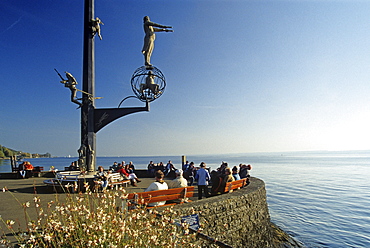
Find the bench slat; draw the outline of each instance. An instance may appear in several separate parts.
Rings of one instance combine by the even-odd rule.
[[[224,192],[225,193],[229,192],[236,189],[244,187],[246,184],[247,178],[245,178],[235,181],[226,183],[225,189]]]
[[[180,188],[176,188],[164,190],[150,191],[146,192],[134,193],[130,193],[127,198],[128,199],[134,199],[136,194],[140,198],[146,198],[151,196],[152,197],[158,196],[166,194],[167,195],[174,194],[178,194],[184,191],[185,188],[188,192],[194,191],[195,186],[189,186],[191,187]]]
[[[168,201],[180,199],[184,198],[184,195],[180,194],[174,194],[172,195],[165,195],[159,196],[148,198],[150,200],[146,202],[149,203],[164,201]],[[186,198],[191,197],[194,195],[190,193],[185,196]]]
[[[191,187],[178,188],[163,190],[135,193],[130,193],[127,197],[128,205],[133,205],[137,204],[141,205],[145,204],[146,205],[150,203],[167,201],[180,200],[181,200],[185,198],[193,197],[194,193],[194,186],[189,186]],[[177,204],[179,203],[169,203],[171,204],[159,205],[161,206],[165,206]],[[130,202],[131,199],[134,202]]]

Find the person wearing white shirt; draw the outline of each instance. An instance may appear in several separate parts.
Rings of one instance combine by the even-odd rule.
[[[149,186],[144,192],[160,190],[164,190],[169,188],[168,187],[167,183],[163,180],[164,176],[164,173],[160,170],[155,173],[155,182],[154,182],[151,184]],[[156,202],[150,203],[147,205],[152,207],[155,206],[160,206],[165,204],[166,202],[167,201],[163,201],[161,202]]]

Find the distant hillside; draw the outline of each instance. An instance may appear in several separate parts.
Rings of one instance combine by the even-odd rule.
[[[42,154],[33,154],[25,152],[19,151],[0,145],[0,158],[8,158],[12,156],[16,156],[26,158],[34,158],[47,157],[51,157],[51,155],[50,153]]]

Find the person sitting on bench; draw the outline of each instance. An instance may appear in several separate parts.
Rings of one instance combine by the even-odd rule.
[[[163,180],[164,178],[164,173],[161,171],[159,170],[155,172],[155,182],[152,183],[144,192],[169,189],[167,183]],[[151,207],[156,206],[160,206],[165,204],[166,202],[167,201],[164,201],[160,202],[156,202],[150,203],[147,205]]]
[[[105,191],[108,185],[109,173],[104,172],[104,168],[101,166],[98,167],[98,172],[96,173],[94,181],[97,187],[101,185],[102,186],[102,190]]]
[[[187,181],[183,176],[183,170],[179,169],[175,171],[176,177],[176,178],[170,181],[168,181],[168,187],[171,188],[176,188],[187,187],[188,182]]]

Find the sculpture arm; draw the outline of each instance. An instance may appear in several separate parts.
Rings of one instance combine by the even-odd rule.
[[[172,26],[167,26],[159,24],[152,22],[146,22],[145,24],[149,26],[157,27],[162,28],[172,28]]]
[[[163,29],[153,28],[154,32],[173,32],[173,30],[169,30],[164,28]]]

